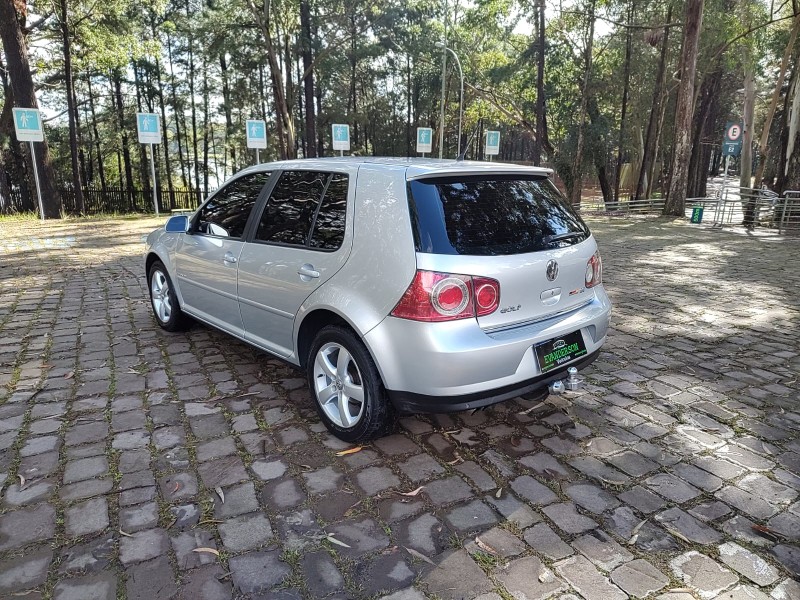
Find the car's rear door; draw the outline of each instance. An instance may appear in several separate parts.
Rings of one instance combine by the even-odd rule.
[[[242,250],[239,261],[238,295],[246,339],[277,354],[288,357],[293,354],[293,331],[295,317],[302,303],[344,265],[350,250],[352,235],[346,235],[350,176],[346,173],[311,170],[288,170],[282,172],[253,228],[253,232]]]
[[[258,172],[243,175],[227,183],[220,189],[201,207],[193,220],[189,233],[181,237],[176,253],[176,272],[185,310],[211,324],[243,337],[244,331],[237,295],[237,269],[249,218],[270,176],[270,172]]]

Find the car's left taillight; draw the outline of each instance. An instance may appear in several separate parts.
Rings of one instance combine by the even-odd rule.
[[[585,275],[585,282],[586,288],[591,288],[602,283],[602,260],[599,251],[596,251],[594,255],[588,260]]]
[[[412,320],[428,322],[438,322],[469,318],[491,314],[499,307],[500,291],[499,282],[490,278],[418,270],[408,288],[391,313],[392,316]]]

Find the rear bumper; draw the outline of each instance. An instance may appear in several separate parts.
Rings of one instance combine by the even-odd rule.
[[[386,390],[389,397],[397,412],[405,414],[416,413],[443,413],[470,410],[487,406],[547,387],[551,382],[566,377],[568,367],[575,367],[581,370],[593,362],[600,355],[600,349],[593,353],[556,371],[552,371],[525,381],[492,390],[456,396],[434,396],[400,391]]]
[[[385,387],[399,408],[421,412],[444,410],[460,410],[497,402],[543,386],[561,376],[567,367],[588,364],[605,341],[612,307],[601,285],[590,303],[569,313],[511,329],[487,333],[472,319],[433,323],[424,323],[391,317],[386,318],[363,337],[379,370]],[[534,345],[578,331],[582,333],[587,356],[546,375],[541,372],[534,351]]]

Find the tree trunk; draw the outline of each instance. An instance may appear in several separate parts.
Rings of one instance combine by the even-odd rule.
[[[124,106],[121,85],[121,74],[119,69],[115,69],[112,75],[114,90],[114,97],[116,101],[116,109],[121,136],[122,151],[125,175],[126,192],[128,199],[128,206],[130,210],[134,211],[134,185],[132,171],[131,159],[126,126],[124,116]]]
[[[749,52],[747,52],[745,62],[744,106],[743,115],[744,126],[740,168],[740,198],[748,198],[744,204],[744,215],[743,224],[748,227],[754,227],[756,205],[755,200],[750,189],[752,185],[752,154],[754,131],[754,115],[755,95],[754,66]]]
[[[691,153],[687,189],[687,197],[704,197],[706,193],[706,184],[709,173],[709,167],[711,147],[702,144],[702,140],[707,139],[714,134],[714,125],[716,124],[722,78],[721,59],[718,59],[714,71],[704,78],[697,97],[698,105],[694,116]]]
[[[665,80],[669,35],[669,27],[664,27],[659,63],[654,87],[652,107],[649,117],[642,158],[634,199],[638,200],[649,195],[649,191],[652,187],[651,174],[657,148],[656,143],[658,135],[659,118],[663,101],[663,89],[665,85]],[[670,23],[672,16],[672,6],[670,5],[667,12],[666,23]]]
[[[204,112],[203,117],[203,196],[208,198],[209,188],[209,167],[208,163],[209,157],[209,100],[208,73],[208,65],[204,54],[203,63],[203,108]]]
[[[79,165],[76,119],[77,113],[74,100],[72,63],[70,34],[68,20],[67,0],[59,0],[59,7],[60,12],[59,16],[64,61],[66,92],[68,115],[68,123],[71,160],[73,196],[75,205],[74,209],[79,214],[84,214],[84,206],[81,176]]]
[[[185,189],[189,185],[186,171],[181,134],[181,120],[180,115],[182,112],[182,105],[179,105],[177,100],[176,83],[173,66],[171,42],[171,36],[167,34],[167,41],[168,57],[170,73],[170,82],[172,101],[172,107],[175,118],[176,137],[178,149],[178,153],[182,179],[182,185]]]
[[[615,210],[619,201],[619,192],[623,159],[623,154],[624,134],[630,84],[630,68],[632,45],[632,34],[634,30],[630,27],[633,23],[635,11],[635,0],[630,0],[628,19],[628,27],[626,31],[626,47],[623,74],[623,89],[620,122],[618,138],[616,167],[614,177],[614,185],[613,204],[611,208]]]
[[[186,7],[186,12],[188,29],[189,81],[189,93],[191,105],[192,140],[193,160],[193,170],[196,200],[199,205],[202,201],[200,194],[200,177],[198,159],[197,118],[196,113],[195,90],[195,72],[193,43],[192,20],[190,12],[190,5],[187,0]]]
[[[572,205],[580,205],[582,189],[583,163],[583,157],[585,138],[585,124],[587,109],[587,103],[589,95],[589,86],[591,78],[593,44],[594,40],[595,0],[591,0],[589,14],[589,25],[584,56],[585,69],[581,89],[581,100],[578,124],[576,151],[573,167],[573,182],[571,200]]]
[[[13,0],[0,0],[0,31],[13,93],[16,104],[21,107],[38,108],[28,56],[27,47],[14,5]],[[55,176],[51,163],[48,144],[45,137],[35,152],[45,218],[61,218],[62,201],[55,184]]]
[[[687,0],[683,38],[679,88],[677,99],[673,156],[669,190],[664,208],[664,215],[683,216],[685,213],[685,204],[688,179],[688,169],[691,150],[691,127],[693,114],[694,86],[699,40],[702,24],[704,0]]]
[[[547,137],[546,132],[546,107],[544,85],[545,53],[545,0],[538,0],[536,17],[538,34],[537,65],[536,130],[534,138],[533,161],[534,165],[538,166],[541,164],[541,160],[544,143]]]
[[[305,122],[306,156],[312,158],[317,157],[316,146],[316,139],[314,101],[314,79],[311,34],[311,16],[309,0],[300,0],[300,7],[302,60],[304,75],[303,83],[304,89]]]
[[[781,148],[780,157],[778,162],[776,191],[781,194],[788,190],[800,190],[800,63],[800,45],[796,45],[794,66],[789,78],[788,90],[785,98],[783,114],[783,124],[781,138]]]
[[[104,198],[106,195],[107,185],[104,167],[100,138],[97,125],[97,118],[91,81],[91,74],[87,78],[90,111],[92,123],[92,129],[97,158],[98,172],[101,184],[101,188]]]
[[[788,42],[783,55],[778,78],[771,100],[769,108],[766,116],[759,144],[759,165],[757,169],[755,177],[754,188],[758,189],[761,187],[765,168],[769,158],[769,148],[768,144],[770,131],[773,119],[783,86],[790,58],[795,47],[795,42],[800,31],[800,13],[798,13],[795,18]]]
[[[158,99],[162,122],[162,143],[169,198],[169,203],[170,209],[176,208],[169,145],[166,108],[165,104],[161,72],[160,56],[157,54],[155,58],[156,79]],[[151,22],[152,31],[154,39],[158,39],[158,34],[155,23],[155,18]]]

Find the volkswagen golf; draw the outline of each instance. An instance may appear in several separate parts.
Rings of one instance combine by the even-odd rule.
[[[191,215],[174,216],[147,238],[145,269],[155,321],[167,331],[178,331],[191,319],[206,323],[304,370],[321,419],[332,433],[348,442],[362,442],[389,432],[397,414],[458,411],[482,407],[539,390],[564,377],[569,367],[581,369],[596,359],[607,334],[612,307],[602,285],[602,264],[594,236],[552,182],[550,170],[509,164],[462,161],[349,157],[276,162],[245,169],[226,182]]]

